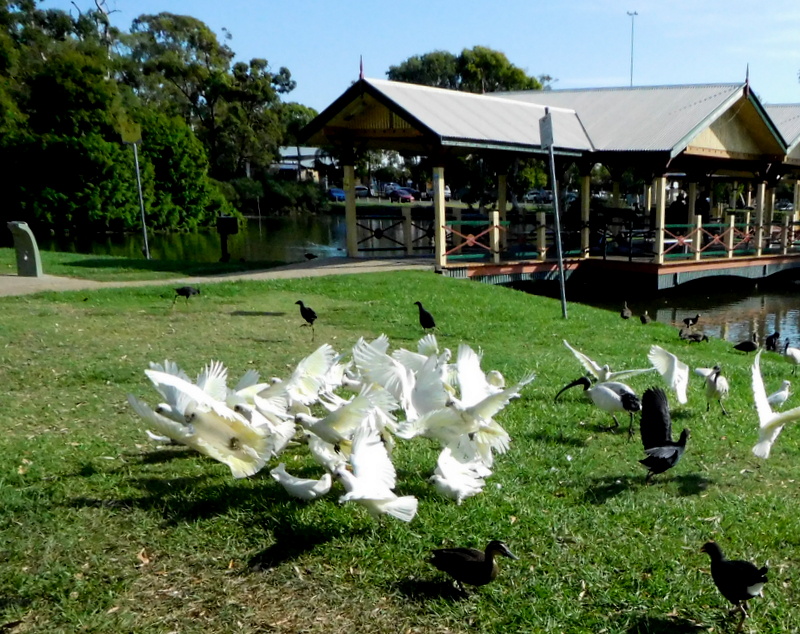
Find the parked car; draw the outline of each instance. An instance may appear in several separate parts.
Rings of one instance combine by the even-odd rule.
[[[401,187],[398,183],[390,182],[383,185],[383,194],[388,197],[391,193],[391,192]]]
[[[445,201],[449,202],[451,199],[451,190],[449,185],[445,185],[444,190]],[[428,188],[425,193],[425,198],[429,200],[433,199],[433,188]]]
[[[367,187],[362,185],[356,185],[355,188],[355,194],[357,198],[366,198],[372,195],[371,189]]]
[[[421,192],[412,187],[408,186],[404,186],[400,188],[398,189],[400,189],[407,192],[412,195],[415,199],[416,200],[420,200],[422,199],[421,194]]]
[[[775,209],[781,211],[793,211],[793,203],[788,200],[779,200],[776,204]]]
[[[528,203],[541,204],[545,202],[542,190],[534,189],[529,191],[523,196],[523,200]]]
[[[327,193],[327,197],[332,201],[338,201],[342,202],[345,201],[345,193],[343,189],[339,188],[330,188]]]
[[[390,202],[412,202],[416,199],[411,192],[405,189],[398,187],[390,192],[389,197]]]

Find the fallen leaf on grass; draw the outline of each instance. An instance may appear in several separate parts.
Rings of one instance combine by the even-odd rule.
[[[140,566],[144,566],[149,564],[151,559],[147,556],[145,548],[142,548],[140,552],[137,555],[137,557],[141,563]]]

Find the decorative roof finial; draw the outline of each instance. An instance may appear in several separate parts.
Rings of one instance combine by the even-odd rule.
[[[363,60],[363,55],[360,55],[360,66],[359,79],[364,79]]]
[[[744,93],[743,93],[745,98],[749,98],[750,93],[749,70],[749,62],[746,67],[746,75],[744,89]]]

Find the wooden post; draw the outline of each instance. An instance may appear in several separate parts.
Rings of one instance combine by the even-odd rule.
[[[652,183],[646,186],[646,190],[645,213],[648,218],[649,218],[650,211],[653,205],[653,194],[654,188]]]
[[[537,228],[537,249],[540,259],[542,260],[546,259],[547,248],[546,239],[546,214],[543,212],[537,212],[536,216],[538,225]]]
[[[507,215],[507,174],[500,174],[498,177],[498,200],[499,220],[505,223]],[[500,244],[502,249],[507,248],[507,232],[501,232],[500,237]]]
[[[403,223],[403,231],[406,256],[413,256],[413,236],[412,234],[413,228],[412,224],[411,211],[410,207],[405,207],[402,209]]]
[[[618,181],[614,180],[612,184],[612,207],[617,208],[621,208],[620,189],[620,185]]]
[[[793,221],[797,222],[800,215],[800,180],[794,180],[793,197]]]
[[[755,239],[756,258],[762,256],[764,235],[764,213],[766,189],[765,182],[758,183],[756,194],[756,200]]]
[[[453,210],[454,222],[459,223],[463,220],[463,211],[461,207],[455,207]],[[457,234],[458,233],[453,233],[452,240],[453,246],[460,245],[463,241],[462,236]],[[464,233],[464,228],[459,224],[452,226],[460,233]]]
[[[728,216],[728,226],[725,244],[728,258],[733,258],[734,256],[735,223],[736,219],[735,213],[734,215],[733,213]]]
[[[784,256],[788,253],[788,249],[790,220],[789,214],[784,214],[783,219],[781,233],[781,251]]]
[[[446,222],[446,213],[444,187],[444,166],[436,166],[432,168],[433,178],[433,196],[434,208],[435,264],[436,270],[440,271],[445,268],[447,263],[445,254],[447,250],[445,220]]]
[[[580,196],[581,218],[581,249],[584,257],[588,257],[590,248],[590,232],[589,223],[590,221],[591,175],[585,175],[581,177],[581,192]]]
[[[343,186],[345,193],[346,242],[347,254],[350,258],[358,258],[358,235],[354,172],[354,168],[353,164],[345,164],[343,167]]]
[[[734,210],[736,209],[736,205],[738,196],[738,181],[733,181],[732,189],[731,190],[729,200],[729,207]]]
[[[656,192],[656,206],[655,229],[655,258],[657,264],[664,264],[664,232],[666,201],[666,176],[659,176],[654,181]]]
[[[695,232],[690,249],[694,252],[694,260],[698,262],[701,258],[702,238],[702,216],[697,213],[694,217]]]
[[[688,208],[688,224],[692,224],[694,221],[696,213],[697,185],[695,181],[689,183],[688,188],[688,202],[687,206]]]
[[[492,210],[489,215],[491,224],[490,239],[490,247],[492,251],[493,261],[495,263],[500,263],[500,228],[499,224],[500,220],[500,212],[497,210]]]

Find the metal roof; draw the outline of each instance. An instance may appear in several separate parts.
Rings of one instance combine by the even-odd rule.
[[[765,109],[772,120],[789,146],[790,152],[800,141],[800,104],[782,104],[778,105],[765,105]]]
[[[539,121],[545,114],[545,106],[518,100],[505,99],[492,95],[483,95],[378,79],[360,79],[304,130],[304,137],[311,143],[318,141],[324,127],[335,124],[336,115],[365,93],[379,101],[416,129],[435,139],[444,147],[476,147],[528,151],[540,151]],[[576,152],[591,151],[593,147],[576,113],[568,108],[551,107],[554,132],[554,148]],[[354,118],[350,129],[358,130],[358,120]]]
[[[711,84],[707,85],[693,85],[537,91],[494,93],[510,100],[518,100],[574,109],[579,115],[596,150],[601,151],[681,151],[692,136],[708,125],[720,114],[743,95],[744,84]]]

